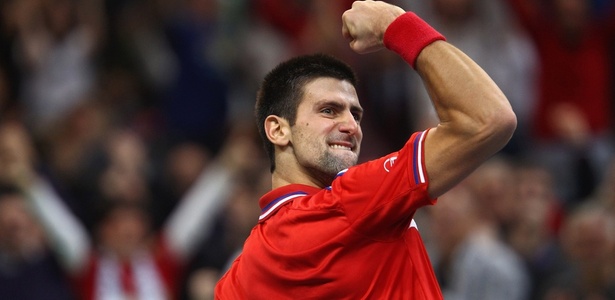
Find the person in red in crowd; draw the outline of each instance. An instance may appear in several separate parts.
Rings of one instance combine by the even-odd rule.
[[[557,159],[550,164],[561,169],[554,170],[557,188],[563,192],[559,196],[568,201],[586,197],[588,193],[583,191],[583,187],[578,187],[578,178],[566,177],[578,157],[577,152],[588,152],[592,161],[591,165],[596,171],[595,177],[599,179],[609,157],[613,151],[609,141],[609,132],[612,128],[612,110],[610,106],[614,92],[610,81],[613,75],[610,44],[615,36],[615,9],[610,9],[608,17],[599,18],[592,15],[590,0],[553,0],[545,1],[523,0],[507,0],[534,43],[538,56],[538,94],[535,114],[533,120],[533,135],[539,144],[544,146],[545,158],[548,162]]]
[[[154,230],[146,207],[147,203],[112,194],[101,200],[108,201],[104,205],[92,235],[73,213],[51,184],[48,178],[39,172],[35,162],[38,157],[34,149],[31,137],[21,123],[0,123],[0,160],[0,182],[15,186],[24,199],[23,204],[32,214],[32,218],[40,224],[44,235],[64,272],[73,280],[78,299],[106,300],[111,299],[178,299],[181,272],[196,251],[200,241],[208,237],[213,229],[213,222],[227,200],[234,185],[233,177],[246,162],[254,158],[239,138],[232,140],[215,159],[206,165],[196,180],[183,195],[178,204],[158,231]],[[129,173],[127,164],[123,164],[122,171],[114,174],[115,179],[105,185],[116,192],[123,190],[128,184],[137,184],[121,174]],[[124,159],[130,157],[130,163],[137,159],[132,153],[132,142],[125,140],[121,144]]]
[[[397,53],[421,75],[441,121],[436,127],[414,133],[402,149],[371,161],[357,165],[363,135],[360,123],[363,113],[355,88],[356,80],[352,69],[338,59],[322,54],[300,56],[280,64],[266,76],[257,96],[256,110],[257,124],[271,161],[272,189],[260,199],[261,216],[246,241],[242,252],[216,286],[215,299],[441,299],[442,295],[413,217],[418,208],[436,203],[436,198],[455,185],[508,142],[516,126],[516,117],[503,93],[482,69],[415,14],[381,1],[357,1],[343,15],[343,35],[350,40],[350,48],[359,53],[372,52],[386,47]]]

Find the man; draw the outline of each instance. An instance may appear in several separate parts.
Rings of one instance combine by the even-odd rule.
[[[257,97],[256,113],[258,125],[272,161],[272,190],[260,199],[262,214],[246,242],[242,253],[216,287],[216,299],[438,299],[442,296],[424,247],[412,218],[418,208],[435,203],[437,197],[456,184],[484,161],[504,146],[514,131],[516,119],[506,98],[485,72],[460,51],[444,41],[442,36],[413,13],[405,13],[401,8],[379,1],[357,1],[343,16],[343,33],[354,51],[364,53],[377,50],[385,46],[399,54],[420,74],[430,95],[441,122],[437,127],[413,134],[402,149],[378,159],[356,166],[362,137],[360,122],[362,111],[355,89],[352,71],[337,60],[319,55],[296,58],[281,64],[267,75]]]

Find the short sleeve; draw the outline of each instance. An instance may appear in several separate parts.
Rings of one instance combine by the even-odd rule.
[[[353,229],[367,235],[382,237],[395,237],[401,236],[408,226],[416,210],[420,207],[434,203],[436,199],[430,199],[427,192],[428,180],[424,162],[424,139],[428,131],[414,133],[402,149],[375,160],[364,163],[351,168],[341,174],[334,180],[330,190],[331,196],[335,197],[341,204],[350,222]]]

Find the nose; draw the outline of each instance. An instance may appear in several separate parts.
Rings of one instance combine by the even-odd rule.
[[[339,129],[342,132],[352,135],[356,133],[360,130],[360,126],[358,121],[356,120],[354,115],[351,112],[347,111],[343,116],[342,120],[340,120]]]

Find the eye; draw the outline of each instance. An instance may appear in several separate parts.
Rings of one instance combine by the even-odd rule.
[[[361,122],[362,118],[362,113],[360,112],[353,112],[352,114],[354,119],[357,123],[358,125]]]
[[[321,113],[330,115],[333,114],[334,114],[334,110],[330,108],[323,108],[321,111]]]

